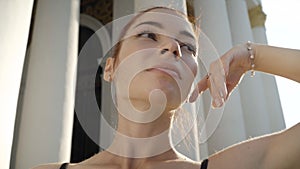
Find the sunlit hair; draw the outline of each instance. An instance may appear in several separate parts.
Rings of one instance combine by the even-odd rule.
[[[122,30],[120,34],[119,39],[116,44],[111,50],[111,52],[110,57],[115,58],[119,55],[120,49],[125,36],[127,32],[130,27],[136,20],[138,18],[144,14],[153,10],[159,9],[163,9],[172,11],[187,19],[191,24],[195,35],[196,40],[198,39],[198,35],[200,31],[199,27],[196,24],[196,22],[195,17],[186,15],[186,14],[178,10],[166,7],[163,7],[160,6],[156,7],[150,8],[140,12],[131,19],[125,26]],[[118,59],[115,59],[115,63],[116,61]]]

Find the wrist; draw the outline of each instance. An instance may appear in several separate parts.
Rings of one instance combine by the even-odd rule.
[[[248,41],[246,44],[248,53],[249,69],[251,74],[251,77],[254,77],[255,73],[255,69],[256,65],[255,63],[256,57],[256,50],[255,46],[252,42]]]

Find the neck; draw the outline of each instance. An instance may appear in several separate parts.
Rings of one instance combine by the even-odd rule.
[[[143,158],[136,158],[124,157],[113,154],[110,152],[106,151],[101,154],[100,155],[99,153],[97,158],[93,159],[95,161],[91,161],[91,163],[98,163],[100,161],[114,165],[117,168],[127,169],[152,168],[156,168],[158,167],[156,165],[160,163],[159,162],[182,159],[180,160],[187,160],[182,155],[178,154],[172,149],[169,150],[159,155],[151,157]],[[103,160],[98,160],[100,159],[105,159]],[[143,148],[145,147],[141,147],[139,148]],[[107,160],[108,158],[108,161],[104,161]]]
[[[141,158],[150,157],[163,153],[171,149],[169,138],[169,131],[171,120],[171,116],[172,116],[171,112],[164,112],[161,116],[152,122],[148,123],[139,123],[133,122],[120,115],[119,116],[117,133],[116,134],[114,140],[112,144],[109,148],[109,151],[113,152],[114,154],[118,154],[125,157],[137,158]]]
[[[117,130],[124,135],[131,137],[138,138],[147,138],[151,137],[156,136],[163,133],[164,132],[169,130],[172,116],[172,112],[163,112],[159,117],[151,122],[147,123],[139,122],[134,122],[129,119],[128,119],[121,114],[119,113],[118,123],[118,127]]]

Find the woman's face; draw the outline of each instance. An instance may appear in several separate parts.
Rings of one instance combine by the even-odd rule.
[[[196,57],[197,43],[193,29],[190,23],[187,19],[173,11],[165,9],[156,9],[145,13],[138,17],[131,25],[127,31],[121,45],[118,55],[114,64],[114,72],[118,69],[122,78],[117,78],[115,82],[119,99],[126,99],[126,92],[128,92],[130,100],[134,106],[141,110],[149,109],[149,96],[152,91],[158,89],[164,93],[167,99],[166,108],[171,110],[177,108],[186,99],[191,87],[191,85],[197,73],[197,61]],[[125,79],[130,79],[130,82],[125,82]],[[118,86],[122,87],[118,92]],[[128,89],[124,88],[127,84]]]

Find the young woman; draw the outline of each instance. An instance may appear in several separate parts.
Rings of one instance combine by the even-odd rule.
[[[126,169],[156,169],[160,168],[167,169],[242,169],[300,168],[300,146],[299,142],[300,134],[300,124],[283,132],[247,141],[231,147],[210,157],[202,162],[196,162],[186,158],[175,151],[169,141],[168,133],[174,112],[186,102],[192,102],[196,100],[198,93],[210,88],[214,106],[217,107],[222,105],[245,72],[252,69],[283,76],[300,82],[300,68],[295,64],[300,63],[300,51],[283,49],[253,44],[247,44],[236,47],[221,57],[222,64],[211,64],[209,75],[201,80],[192,96],[188,98],[194,78],[197,74],[197,32],[186,16],[172,9],[157,7],[143,12],[134,17],[127,25],[121,35],[121,40],[116,46],[113,55],[107,59],[104,74],[104,79],[113,84],[114,89],[115,103],[119,113],[117,133],[112,144],[107,149],[80,163],[74,164],[51,164],[39,166],[34,169],[94,169],[98,168],[109,169],[119,168]]]

